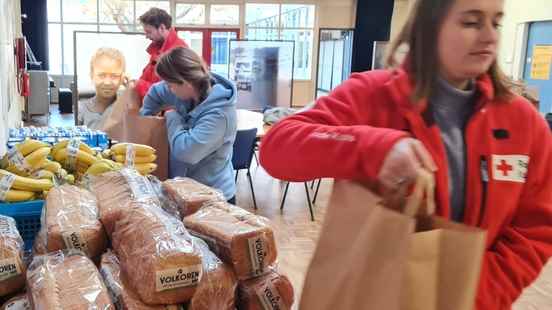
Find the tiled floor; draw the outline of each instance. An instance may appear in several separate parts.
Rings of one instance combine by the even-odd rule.
[[[25,126],[42,126],[63,127],[67,127],[74,126],[74,117],[72,113],[64,114],[59,114],[58,104],[51,104],[49,109],[50,111],[50,115],[38,116],[33,116],[30,120],[25,122]]]

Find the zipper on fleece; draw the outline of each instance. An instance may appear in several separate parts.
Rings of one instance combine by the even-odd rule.
[[[481,204],[479,218],[478,222],[478,226],[481,226],[482,222],[484,218],[486,206],[487,194],[489,180],[488,167],[488,163],[487,158],[483,155],[481,155],[480,160],[481,185],[482,186],[481,197]]]

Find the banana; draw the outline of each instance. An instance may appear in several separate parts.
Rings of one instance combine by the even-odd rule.
[[[53,173],[59,173],[62,168],[60,163],[46,159],[45,160],[41,162],[41,163],[38,167],[41,169],[47,170]]]
[[[30,191],[12,190],[8,190],[6,193],[5,200],[3,201],[10,202],[18,202],[32,200],[35,198],[35,193]]]
[[[50,145],[44,142],[32,139],[28,139],[20,143],[15,146],[21,154],[25,157],[40,148],[46,147],[50,147]]]
[[[29,176],[29,173],[25,171],[23,171],[17,168],[15,165],[11,164],[4,169],[14,174],[21,176]]]
[[[55,179],[55,175],[53,172],[43,169],[35,171],[31,175],[31,177],[37,179],[48,179],[53,181]]]
[[[93,155],[79,149],[78,151],[77,149],[77,157],[76,155],[77,160],[82,162],[89,166],[90,166],[99,160]],[[65,148],[58,151],[54,154],[54,159],[59,162],[63,162],[67,159],[68,155],[68,151],[67,148]]]
[[[39,167],[39,163],[40,165],[42,161],[46,159],[52,148],[48,147],[43,147],[36,150],[30,154],[25,157],[25,160],[32,170],[34,170]]]
[[[153,163],[147,163],[145,164],[137,164],[136,163],[135,168],[140,174],[144,175],[147,175],[153,172],[157,169],[157,165]]]
[[[152,155],[144,156],[136,156],[134,159],[134,163],[136,164],[147,163],[151,163],[155,162],[156,158],[157,158],[155,154],[150,154]],[[114,158],[116,162],[121,163],[125,163],[126,157],[125,155],[115,155]]]
[[[101,154],[104,159],[110,159],[112,157],[112,153],[110,149],[106,149],[102,151]]]
[[[98,162],[94,164],[87,169],[86,174],[92,175],[94,176],[102,174],[113,170],[113,167],[107,163],[105,162]]]
[[[18,176],[16,175],[14,183],[12,184],[12,188],[16,190],[30,191],[37,192],[48,190],[54,186],[53,181],[46,179],[40,179],[38,180],[26,177]],[[0,178],[6,175],[13,175],[12,173],[5,170],[0,169]]]
[[[2,169],[6,169],[9,165],[8,156],[7,152],[2,158],[0,161],[0,168]]]
[[[125,155],[126,153],[127,145],[132,144],[135,150],[135,154],[138,156],[147,156],[155,154],[155,149],[149,146],[140,144],[128,143],[120,143],[116,144],[111,147],[111,151],[117,155]]]
[[[57,152],[61,150],[66,148],[70,140],[63,140],[54,145],[52,149],[52,156],[55,156]],[[83,151],[89,154],[94,155],[95,153],[93,149],[89,146],[83,142],[82,141],[79,145],[79,150]]]
[[[65,181],[70,184],[74,184],[75,183],[75,179],[74,175],[70,174],[69,174],[64,177],[64,179]]]

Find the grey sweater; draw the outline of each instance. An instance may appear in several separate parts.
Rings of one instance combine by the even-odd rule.
[[[450,199],[451,215],[451,219],[458,222],[463,220],[465,204],[465,180],[466,150],[464,138],[464,130],[467,122],[473,111],[473,102],[475,91],[476,90],[472,82],[467,90],[460,90],[452,86],[445,80],[438,78],[436,82],[435,92],[430,97],[429,101],[432,106],[435,120],[437,125],[440,129],[442,138],[445,146],[447,158],[448,172],[448,183]]]

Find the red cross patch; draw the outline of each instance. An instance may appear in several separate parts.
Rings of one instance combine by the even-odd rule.
[[[492,155],[492,175],[494,180],[505,181],[517,182],[521,183],[525,183],[528,167],[529,161],[529,157],[525,155]]]

